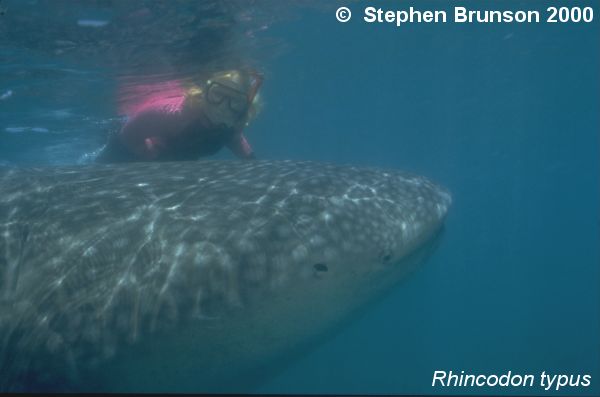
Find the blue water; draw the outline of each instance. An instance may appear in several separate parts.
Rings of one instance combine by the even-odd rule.
[[[306,354],[260,388],[259,392],[296,393],[482,393],[547,394],[542,388],[431,388],[434,370],[501,375],[509,370],[522,374],[591,374],[591,386],[561,389],[560,394],[600,395],[600,216],[599,211],[600,11],[599,2],[549,2],[487,1],[489,9],[544,9],[550,5],[594,6],[595,20],[589,24],[408,24],[401,26],[363,24],[358,14],[367,5],[391,8],[452,9],[449,3],[416,1],[356,2],[350,5],[356,17],[346,25],[335,21],[335,7],[263,4],[260,15],[271,22],[252,41],[256,53],[245,54],[265,71],[264,110],[246,132],[259,158],[314,160],[405,169],[425,175],[449,188],[454,198],[442,242],[429,261],[387,297],[328,342]],[[0,103],[0,163],[23,164],[77,163],[81,156],[102,146],[107,129],[119,122],[111,97],[116,85],[114,74],[123,63],[95,63],[103,54],[63,57],[36,47],[23,40],[2,41],[0,49],[0,94],[13,92]],[[0,27],[22,3],[0,1],[7,11],[0,19]],[[278,18],[268,19],[269,5],[277,9]],[[262,4],[247,2],[249,10]],[[480,3],[460,2],[467,7]],[[217,157],[232,157],[223,151]],[[24,29],[20,35],[36,33]]]

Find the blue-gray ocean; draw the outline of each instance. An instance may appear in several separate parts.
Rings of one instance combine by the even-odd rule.
[[[488,1],[486,10],[540,10],[541,23],[440,23],[368,24],[361,19],[364,8],[446,10],[451,18],[454,5],[483,10],[484,2],[396,1],[315,2],[307,1],[188,1],[0,0],[0,166],[88,164],[111,132],[123,123],[114,95],[124,80],[188,77],[217,65],[246,64],[264,73],[262,111],[245,132],[259,159],[309,160],[407,170],[430,178],[451,190],[453,199],[441,241],[433,255],[409,278],[326,341],[292,361],[249,392],[280,393],[600,395],[600,141],[600,9],[598,1]],[[431,387],[435,370],[483,374],[535,374],[535,387]],[[591,23],[546,23],[549,6],[593,7],[594,19]],[[541,374],[591,375],[591,385],[547,390],[538,386]],[[334,12],[344,4],[354,12],[351,22],[338,23]],[[214,158],[233,159],[225,149]]]

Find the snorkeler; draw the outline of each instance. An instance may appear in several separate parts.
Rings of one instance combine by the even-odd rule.
[[[242,131],[256,113],[257,94],[262,82],[262,76],[254,72],[232,70],[213,74],[202,86],[185,87],[180,81],[173,81],[155,86],[147,92],[142,103],[125,109],[127,120],[121,130],[111,135],[106,145],[97,157],[96,162],[171,161],[196,160],[200,157],[215,154],[225,145],[238,157],[244,159],[254,159],[254,154]]]

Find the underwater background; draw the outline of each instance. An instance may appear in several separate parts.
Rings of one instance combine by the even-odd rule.
[[[327,342],[293,362],[253,392],[268,393],[465,393],[546,394],[542,388],[432,388],[434,370],[501,375],[509,370],[519,374],[591,374],[590,387],[566,388],[555,394],[600,395],[600,216],[599,212],[600,10],[598,1],[569,2],[485,1],[486,9],[545,9],[549,6],[592,6],[596,15],[593,23],[540,24],[366,24],[360,16],[366,5],[394,9],[451,10],[454,4],[476,9],[481,2],[399,1],[342,2],[278,1],[68,1],[0,0],[0,165],[14,166],[87,163],[105,142],[107,133],[121,125],[114,94],[119,84],[142,75],[144,79],[187,78],[217,65],[251,65],[264,73],[263,110],[245,132],[260,159],[308,160],[403,169],[426,176],[450,189],[454,198],[440,246],[425,264],[384,299]],[[347,4],[356,15],[348,24],[335,21],[335,9]],[[232,158],[224,150],[215,157]]]

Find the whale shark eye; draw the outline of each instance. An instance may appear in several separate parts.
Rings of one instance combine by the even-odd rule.
[[[392,255],[389,253],[384,253],[386,254],[382,255],[382,261],[384,264],[388,264],[391,260],[392,259]]]
[[[320,263],[318,263],[313,265],[314,270],[319,274],[320,274],[324,273],[328,271],[328,269],[327,265]]]

